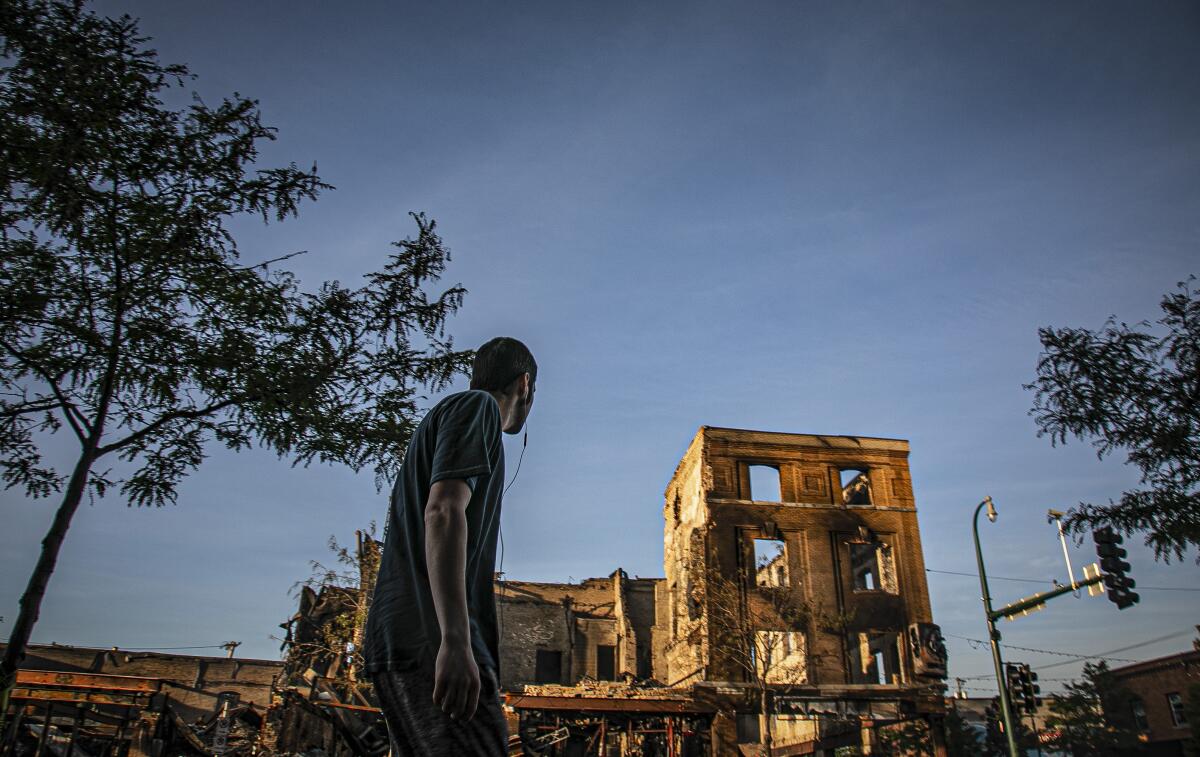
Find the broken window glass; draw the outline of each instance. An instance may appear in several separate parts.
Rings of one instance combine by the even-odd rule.
[[[789,579],[785,543],[782,539],[753,538],[755,574],[755,585],[761,587],[784,587],[789,585]]]
[[[782,501],[779,468],[775,466],[763,465],[747,465],[750,483],[750,494],[749,499],[760,501]]]
[[[856,468],[846,468],[839,471],[842,490],[842,503],[846,505],[869,505],[873,502],[869,476],[866,469]]]
[[[898,593],[892,549],[884,542],[848,542],[851,574],[851,584],[854,591],[873,591],[880,590],[892,593]]]
[[[903,682],[898,644],[900,635],[895,632],[864,632],[851,634],[848,640],[850,682],[857,684],[884,685],[895,685]]]

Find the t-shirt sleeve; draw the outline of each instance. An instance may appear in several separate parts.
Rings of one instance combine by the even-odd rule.
[[[448,479],[470,479],[477,476],[489,474],[492,469],[492,448],[498,442],[499,424],[499,413],[494,400],[484,392],[468,392],[447,406],[438,422],[435,446],[432,462],[430,483]]]

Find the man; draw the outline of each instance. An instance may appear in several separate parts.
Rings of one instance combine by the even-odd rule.
[[[506,755],[507,727],[498,692],[498,636],[494,592],[495,557],[504,479],[504,454],[500,433],[516,434],[522,429],[533,402],[538,367],[527,347],[516,339],[501,336],[479,347],[474,360],[470,390],[446,397],[430,410],[414,433],[392,493],[387,530],[376,587],[367,622],[364,657],[392,738],[392,757],[455,755]]]

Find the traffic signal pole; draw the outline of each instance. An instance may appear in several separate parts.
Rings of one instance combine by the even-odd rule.
[[[1137,603],[1140,597],[1132,591],[1136,583],[1126,575],[1130,565],[1123,561],[1127,551],[1121,548],[1122,538],[1110,529],[1097,530],[1093,535],[1101,561],[1100,566],[1092,565],[1084,568],[1085,578],[1077,581],[1074,577],[1064,539],[1064,551],[1071,583],[1019,600],[993,611],[979,537],[978,516],[986,506],[989,521],[994,522],[998,514],[989,495],[975,509],[973,519],[973,536],[989,640],[999,692],[1000,712],[1010,757],[1019,757],[1015,734],[1012,702],[999,645],[1002,636],[995,626],[995,621],[1020,615],[1039,609],[1050,599],[1104,582],[1108,589],[1109,599],[1122,609]],[[1052,510],[1049,515],[1053,519],[1062,514]],[[1062,539],[1061,523],[1058,531]]]
[[[985,610],[989,640],[999,691],[1001,715],[1010,757],[1019,757],[1016,744],[1009,695],[1004,674],[1004,668],[999,645],[1001,636],[995,625],[995,614],[992,609],[991,600],[979,538],[978,525],[978,515],[986,505],[988,521],[994,522],[997,516],[994,505],[989,495],[975,509],[973,519],[973,535],[982,595],[982,600]]]

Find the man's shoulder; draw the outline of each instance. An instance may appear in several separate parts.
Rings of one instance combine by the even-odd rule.
[[[481,390],[467,390],[449,395],[438,402],[429,414],[442,413],[451,410],[460,410],[468,408],[484,411],[489,408],[494,409],[498,414],[499,408],[494,397],[488,392]]]

